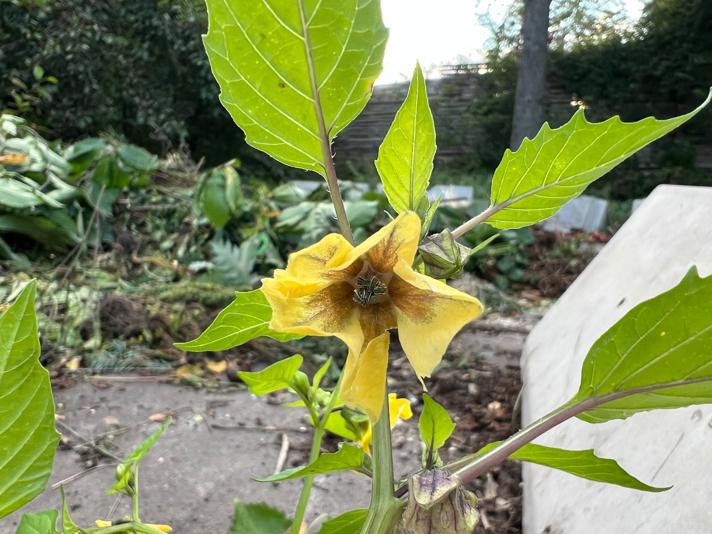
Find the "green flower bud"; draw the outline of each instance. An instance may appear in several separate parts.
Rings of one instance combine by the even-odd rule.
[[[453,278],[459,276],[462,272],[467,261],[472,253],[471,249],[457,242],[447,229],[442,232],[428,237],[419,247],[420,254],[424,264],[426,274],[432,277],[442,279]]]
[[[479,517],[476,506],[477,500],[473,493],[463,488],[459,478],[443,470],[435,469],[416,474],[409,479],[409,500],[402,517],[399,534],[471,534],[478,523]]]
[[[310,398],[310,393],[311,385],[309,381],[308,377],[304,372],[300,371],[296,371],[295,375],[294,375],[290,384],[291,388],[296,392],[302,397],[308,399]]]

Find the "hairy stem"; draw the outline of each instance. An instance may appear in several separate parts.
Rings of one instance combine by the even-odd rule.
[[[315,427],[309,458],[309,463],[316,461],[320,454],[321,445],[325,431],[325,427],[329,416],[335,407],[339,397],[343,373],[342,372],[330,397],[329,401],[320,418],[316,418],[312,417]],[[311,492],[313,485],[314,476],[306,476],[304,481],[295,513],[291,529],[291,534],[299,534],[305,515]]]
[[[388,400],[388,392],[386,391],[383,408],[379,419],[373,426],[372,456],[373,462],[373,475],[371,500],[366,519],[361,530],[361,534],[389,534],[392,530],[392,526],[401,510],[402,502],[395,498],[390,422]]]
[[[310,80],[311,90],[314,101],[314,108],[319,129],[319,135],[321,146],[326,180],[341,232],[348,241],[353,242],[353,235],[340,191],[331,149],[331,145],[323,114],[311,47],[308,28],[303,4],[303,0],[299,0],[298,3],[303,33],[306,57]]]
[[[456,228],[450,234],[456,239],[467,233],[476,226],[484,222],[492,215],[501,209],[501,207],[494,205],[496,206],[490,206],[485,210]]]

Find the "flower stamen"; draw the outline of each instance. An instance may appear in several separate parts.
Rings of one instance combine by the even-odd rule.
[[[387,286],[379,277],[374,274],[369,274],[371,275],[359,276],[356,280],[356,286],[354,290],[353,300],[363,307],[365,307],[372,303],[377,302],[381,296],[387,294]]]

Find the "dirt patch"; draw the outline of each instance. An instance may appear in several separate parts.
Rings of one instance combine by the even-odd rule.
[[[538,320],[538,315],[527,313],[505,316],[495,314],[471,324],[458,334],[450,345],[448,352],[431,379],[425,379],[429,394],[447,408],[456,425],[456,429],[445,450],[441,451],[444,461],[449,462],[475,452],[488,443],[507,438],[520,428],[519,397],[522,388],[519,360],[526,337]],[[469,488],[478,496],[481,520],[474,534],[521,534],[522,512],[521,465],[515,462],[506,462],[472,483]],[[422,388],[404,354],[395,343],[389,373],[389,388],[401,395],[407,395],[414,403],[415,421],[422,409],[420,402]],[[397,428],[394,443],[398,443]]]

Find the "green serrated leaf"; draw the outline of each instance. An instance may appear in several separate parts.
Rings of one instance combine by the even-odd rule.
[[[494,174],[492,182],[490,216],[485,220],[488,224],[501,229],[518,228],[539,222],[555,214],[565,203],[581,194],[586,187],[642,148],[680,126],[698,114],[712,100],[712,89],[707,99],[694,111],[681,116],[665,120],[648,117],[636,122],[624,123],[617,116],[599,123],[591,123],[586,119],[582,108],[577,111],[569,122],[559,128],[551,129],[546,122],[533,140],[525,139],[517,151],[513,152],[508,149]]]
[[[387,33],[382,21],[379,2],[368,0],[298,0],[291,2],[240,0],[207,0],[209,27],[204,42],[213,73],[221,89],[220,100],[245,134],[247,143],[285,164],[326,175],[326,158],[330,157],[329,148],[322,143],[325,137],[330,141],[360,113],[370,96],[373,84],[381,71]]]
[[[36,282],[32,280],[22,291],[16,300],[0,318],[0,471],[0,519],[29,502],[44,491],[51,472],[54,456],[59,439],[55,426],[54,404],[48,371],[39,363],[40,350],[35,309]]]
[[[400,108],[379,149],[378,157],[375,164],[384,186],[384,191],[392,207],[399,213],[417,208],[425,196],[433,168],[433,160],[436,152],[435,129],[432,113],[429,106],[424,76],[418,63],[415,68],[407,97]]]
[[[289,388],[295,375],[303,363],[303,359],[301,355],[294,355],[277,362],[258,372],[250,372],[242,371],[238,372],[238,376],[248,387],[251,392],[256,395],[262,395]]]
[[[639,480],[627,472],[614,460],[597,456],[593,449],[583,450],[569,450],[529,443],[520,448],[509,457],[514,460],[525,461],[560,470],[579,477],[598,482],[612,484],[632,489],[650,492],[660,492],[667,491],[671,487],[657,487],[651,486]],[[497,447],[501,442],[494,442],[482,448],[477,454],[483,454]]]
[[[445,444],[447,440],[451,435],[455,428],[455,424],[450,417],[446,409],[436,402],[427,394],[423,394],[423,410],[419,419],[419,428],[421,439],[425,446],[428,452],[427,456],[429,457]]]
[[[365,452],[359,447],[344,443],[339,450],[333,453],[325,453],[320,455],[315,461],[308,465],[292,468],[257,480],[261,482],[275,482],[314,475],[359,469],[363,464]]]
[[[368,509],[355,509],[344,513],[336,517],[325,522],[317,533],[319,534],[359,534],[365,521]]]
[[[269,327],[272,315],[272,309],[260,289],[247,292],[237,293],[234,301],[219,313],[215,320],[199,337],[192,341],[176,344],[177,348],[190,352],[213,351],[227,350],[243,344],[258,337],[265,336],[282,342],[303,337],[296,334],[286,334],[273,331]]]
[[[676,287],[636,306],[594,343],[583,364],[580,390],[570,403],[575,405],[590,398],[611,399],[581,414],[579,418],[592,423],[626,418],[640,411],[676,408],[697,404],[712,403],[712,275],[701,279],[694,267]]]
[[[41,512],[23,514],[21,521],[15,534],[58,534],[57,528],[58,510],[46,510]]]
[[[283,534],[291,525],[291,520],[285,516],[282,512],[263,503],[244,503],[239,500],[235,502],[235,512],[232,526],[230,530],[230,534]]]

